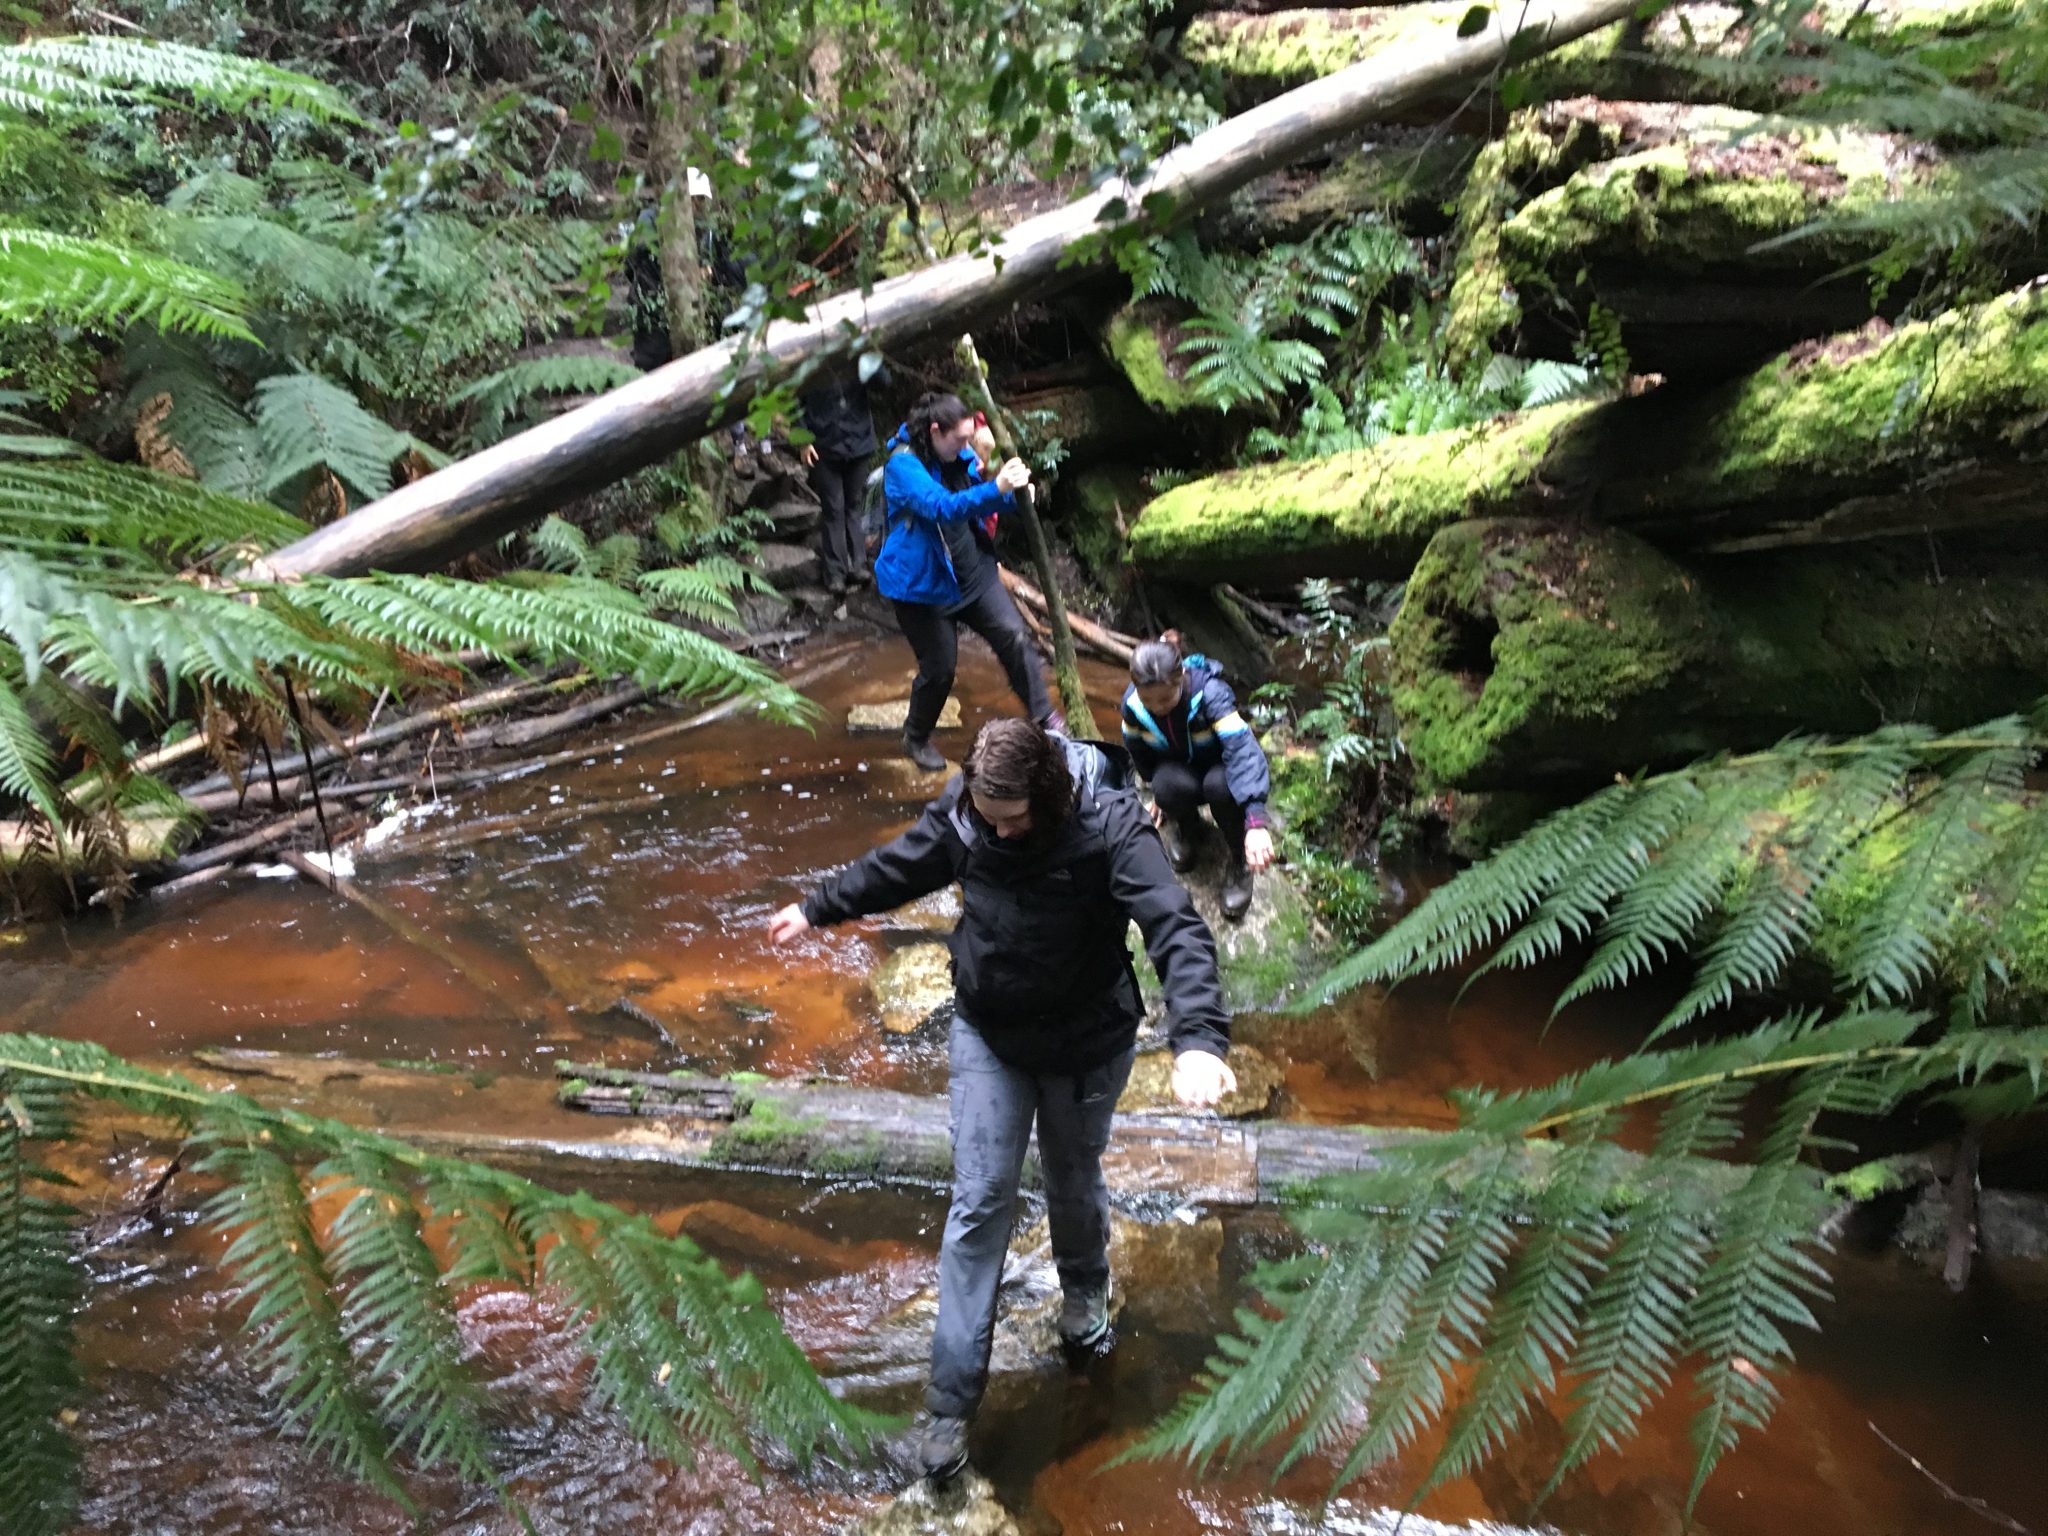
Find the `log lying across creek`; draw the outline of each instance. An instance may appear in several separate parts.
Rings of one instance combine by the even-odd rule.
[[[691,1077],[574,1063],[560,1063],[558,1081],[408,1064],[224,1048],[200,1053],[201,1065],[235,1076],[239,1088],[260,1098],[347,1120],[434,1150],[496,1163],[572,1162],[798,1174],[814,1178],[944,1184],[951,1176],[946,1098],[840,1084]],[[1194,1114],[1119,1114],[1104,1167],[1113,1195],[1140,1205],[1169,1199],[1212,1206],[1247,1206],[1277,1201],[1292,1187],[1317,1177],[1369,1168],[1387,1146],[1431,1132],[1405,1128],[1232,1121]]]

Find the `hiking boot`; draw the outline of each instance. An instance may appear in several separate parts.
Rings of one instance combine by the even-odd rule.
[[[1066,1291],[1057,1325],[1060,1341],[1069,1351],[1084,1352],[1099,1349],[1110,1332],[1109,1288],[1106,1282],[1099,1287],[1079,1292]]]
[[[943,772],[947,766],[947,760],[930,742],[928,737],[916,737],[906,731],[902,743],[904,754],[918,768],[929,773]]]
[[[1160,823],[1159,833],[1166,855],[1174,872],[1184,873],[1191,869],[1197,861],[1197,839],[1199,828],[1191,828],[1169,816]]]
[[[934,1415],[915,1436],[917,1460],[925,1476],[936,1482],[950,1481],[966,1467],[968,1456],[968,1421],[964,1418]]]
[[[1253,890],[1253,875],[1241,854],[1232,858],[1221,888],[1221,910],[1226,918],[1234,922],[1242,920],[1251,905]]]

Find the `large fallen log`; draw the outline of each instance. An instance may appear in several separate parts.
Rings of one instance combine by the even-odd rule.
[[[1148,229],[1191,217],[1250,181],[1302,158],[1400,107],[1482,76],[1510,55],[1542,54],[1628,16],[1636,0],[1555,0],[1502,13],[1471,37],[1457,37],[1457,18],[1413,36],[1409,43],[1224,122],[1164,157],[1134,182],[1112,182],[1063,208],[1018,224],[982,254],[963,256],[820,304],[806,323],[779,323],[744,357],[737,340],[684,357],[594,401],[397,490],[272,555],[266,566],[281,576],[430,567],[537,518],[567,501],[659,461],[714,426],[741,417],[756,394],[814,363],[862,347],[888,351],[959,333],[1066,279],[1079,266],[1107,255],[1106,235],[1125,220]]]
[[[2048,292],[2031,287],[1889,332],[1881,326],[1796,348],[1747,376],[1702,393],[1666,389],[1603,404],[1568,403],[1462,430],[1389,439],[1370,450],[1226,473],[1179,486],[1150,501],[1131,530],[1131,557],[1150,575],[1205,582],[1268,583],[1312,575],[1405,575],[1436,530],[1471,517],[1573,515],[1628,527],[1671,549],[1726,553],[1884,538],[1907,533],[2013,527],[2047,532],[2048,500],[2036,462],[2048,448]]]
[[[1855,733],[1901,719],[1954,728],[2026,707],[2048,692],[2048,573],[2004,554],[1943,548],[1937,560],[1920,547],[1800,552],[1678,563],[1626,531],[1550,520],[1504,519],[1461,523],[1439,532],[1416,567],[1390,634],[1390,682],[1404,742],[1423,778],[1440,787],[1483,789],[1583,783],[1682,762],[1717,751],[1761,748],[1791,732]]]

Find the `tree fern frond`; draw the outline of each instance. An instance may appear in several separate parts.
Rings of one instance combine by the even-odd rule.
[[[55,756],[17,688],[9,666],[0,663],[0,789],[31,806],[55,828],[63,825]]]
[[[754,1433],[778,1439],[798,1456],[827,1443],[856,1450],[870,1442],[883,1422],[834,1398],[764,1304],[757,1282],[727,1276],[685,1237],[665,1238],[649,1221],[582,1194],[559,1194],[485,1166],[441,1158],[369,1132],[148,1071],[84,1042],[0,1034],[0,1082],[17,1085],[0,1105],[79,1095],[173,1121],[207,1149],[203,1168],[224,1186],[206,1205],[204,1219],[227,1238],[224,1261],[248,1302],[247,1319],[282,1407],[316,1447],[398,1499],[407,1498],[389,1455],[403,1447],[425,1464],[441,1460],[482,1481],[491,1481],[478,1412],[480,1390],[462,1353],[454,1311],[459,1286],[478,1279],[542,1286],[568,1298],[592,1359],[591,1396],[617,1406],[641,1441],[662,1456],[687,1460],[693,1444],[710,1442],[747,1461]],[[6,1192],[0,1184],[0,1331],[8,1326]],[[0,1440],[0,1489],[13,1491],[22,1442]],[[312,1217],[307,1178],[318,1196],[344,1202],[326,1229]],[[421,1212],[450,1218],[429,1246]],[[0,1172],[5,1169],[5,1118],[0,1116]]]
[[[1943,943],[1958,914],[1960,895],[1996,847],[1987,821],[1996,808],[2012,805],[2034,752],[2025,739],[2025,723],[2014,716],[1981,728],[1985,736],[2007,735],[2011,742],[1977,750],[1936,788],[1910,824],[1912,830],[1877,904],[1856,927],[1837,969],[1852,998],[1862,1002],[1904,1000],[1934,972]]]
[[[468,1482],[497,1487],[482,1421],[483,1391],[463,1365],[463,1341],[444,1294],[440,1267],[425,1238],[411,1188],[397,1167],[367,1149],[356,1148],[320,1164],[311,1174],[316,1196],[345,1198],[328,1231],[333,1270],[350,1281],[340,1321],[352,1353],[360,1362],[395,1446],[412,1451],[424,1465],[449,1464]]]
[[[0,459],[0,551],[54,541],[70,549],[72,558],[51,570],[76,578],[79,561],[123,554],[147,555],[156,569],[156,557],[176,557],[225,548],[270,549],[304,534],[308,525],[274,507],[224,494],[183,479],[86,457],[66,461],[30,462]]]
[[[531,399],[548,394],[597,394],[613,389],[641,376],[628,357],[573,354],[522,360],[478,379],[451,397],[455,403],[474,403],[479,414],[475,437],[479,443],[493,442],[503,435],[506,425]]]
[[[257,341],[248,324],[250,302],[238,285],[218,274],[166,257],[101,240],[59,234],[38,229],[0,226],[0,322],[72,325],[114,335],[137,323],[148,322],[162,329]]]
[[[252,58],[223,54],[176,43],[137,37],[74,36],[33,39],[0,47],[0,106],[23,112],[65,113],[105,108],[147,93],[169,93],[235,109],[259,103],[326,121],[358,124],[362,121],[336,89],[308,76]]]
[[[253,1300],[244,1326],[255,1336],[283,1413],[315,1449],[411,1509],[411,1499],[391,1468],[389,1440],[349,1350],[337,1299],[339,1288],[322,1246],[297,1171],[270,1146],[224,1140],[211,1147],[200,1168],[223,1179],[226,1185],[206,1209],[209,1223],[233,1235],[222,1261]]]
[[[1394,980],[1440,970],[1461,963],[1483,945],[1500,938],[1568,877],[1626,807],[1628,789],[1616,785],[1549,816],[1524,836],[1431,893],[1420,907],[1364,950],[1331,968],[1309,993],[1322,1001],[1369,981]]]
[[[268,466],[266,490],[274,494],[316,468],[327,469],[363,497],[374,499],[390,489],[392,464],[406,449],[396,430],[364,408],[347,390],[315,374],[295,373],[266,378],[256,388],[252,406]]]
[[[58,1536],[71,1528],[76,1499],[76,1454],[59,1421],[75,1400],[80,1381],[73,1351],[72,1324],[83,1290],[83,1272],[73,1251],[72,1210],[50,1197],[48,1177],[35,1161],[38,1146],[52,1144],[68,1135],[68,1107],[61,1092],[38,1080],[0,1069],[0,1526],[21,1536]]]

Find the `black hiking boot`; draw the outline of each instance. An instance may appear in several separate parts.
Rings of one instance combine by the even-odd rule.
[[[1196,864],[1198,855],[1199,824],[1189,827],[1169,815],[1160,822],[1159,832],[1166,855],[1173,870],[1184,874]]]
[[[1223,915],[1232,922],[1241,921],[1250,907],[1253,894],[1253,875],[1241,854],[1233,856],[1221,887],[1220,902]]]
[[[1110,1335],[1109,1287],[1106,1283],[1095,1289],[1065,1292],[1057,1325],[1058,1335],[1063,1346],[1072,1353],[1087,1353],[1099,1350]]]
[[[915,1443],[918,1463],[924,1475],[937,1483],[947,1482],[958,1476],[966,1467],[968,1456],[967,1436],[968,1420],[956,1417],[935,1415],[917,1431]]]
[[[902,742],[904,754],[918,768],[929,773],[943,772],[947,766],[947,760],[930,742],[928,737],[916,737],[906,732]]]

